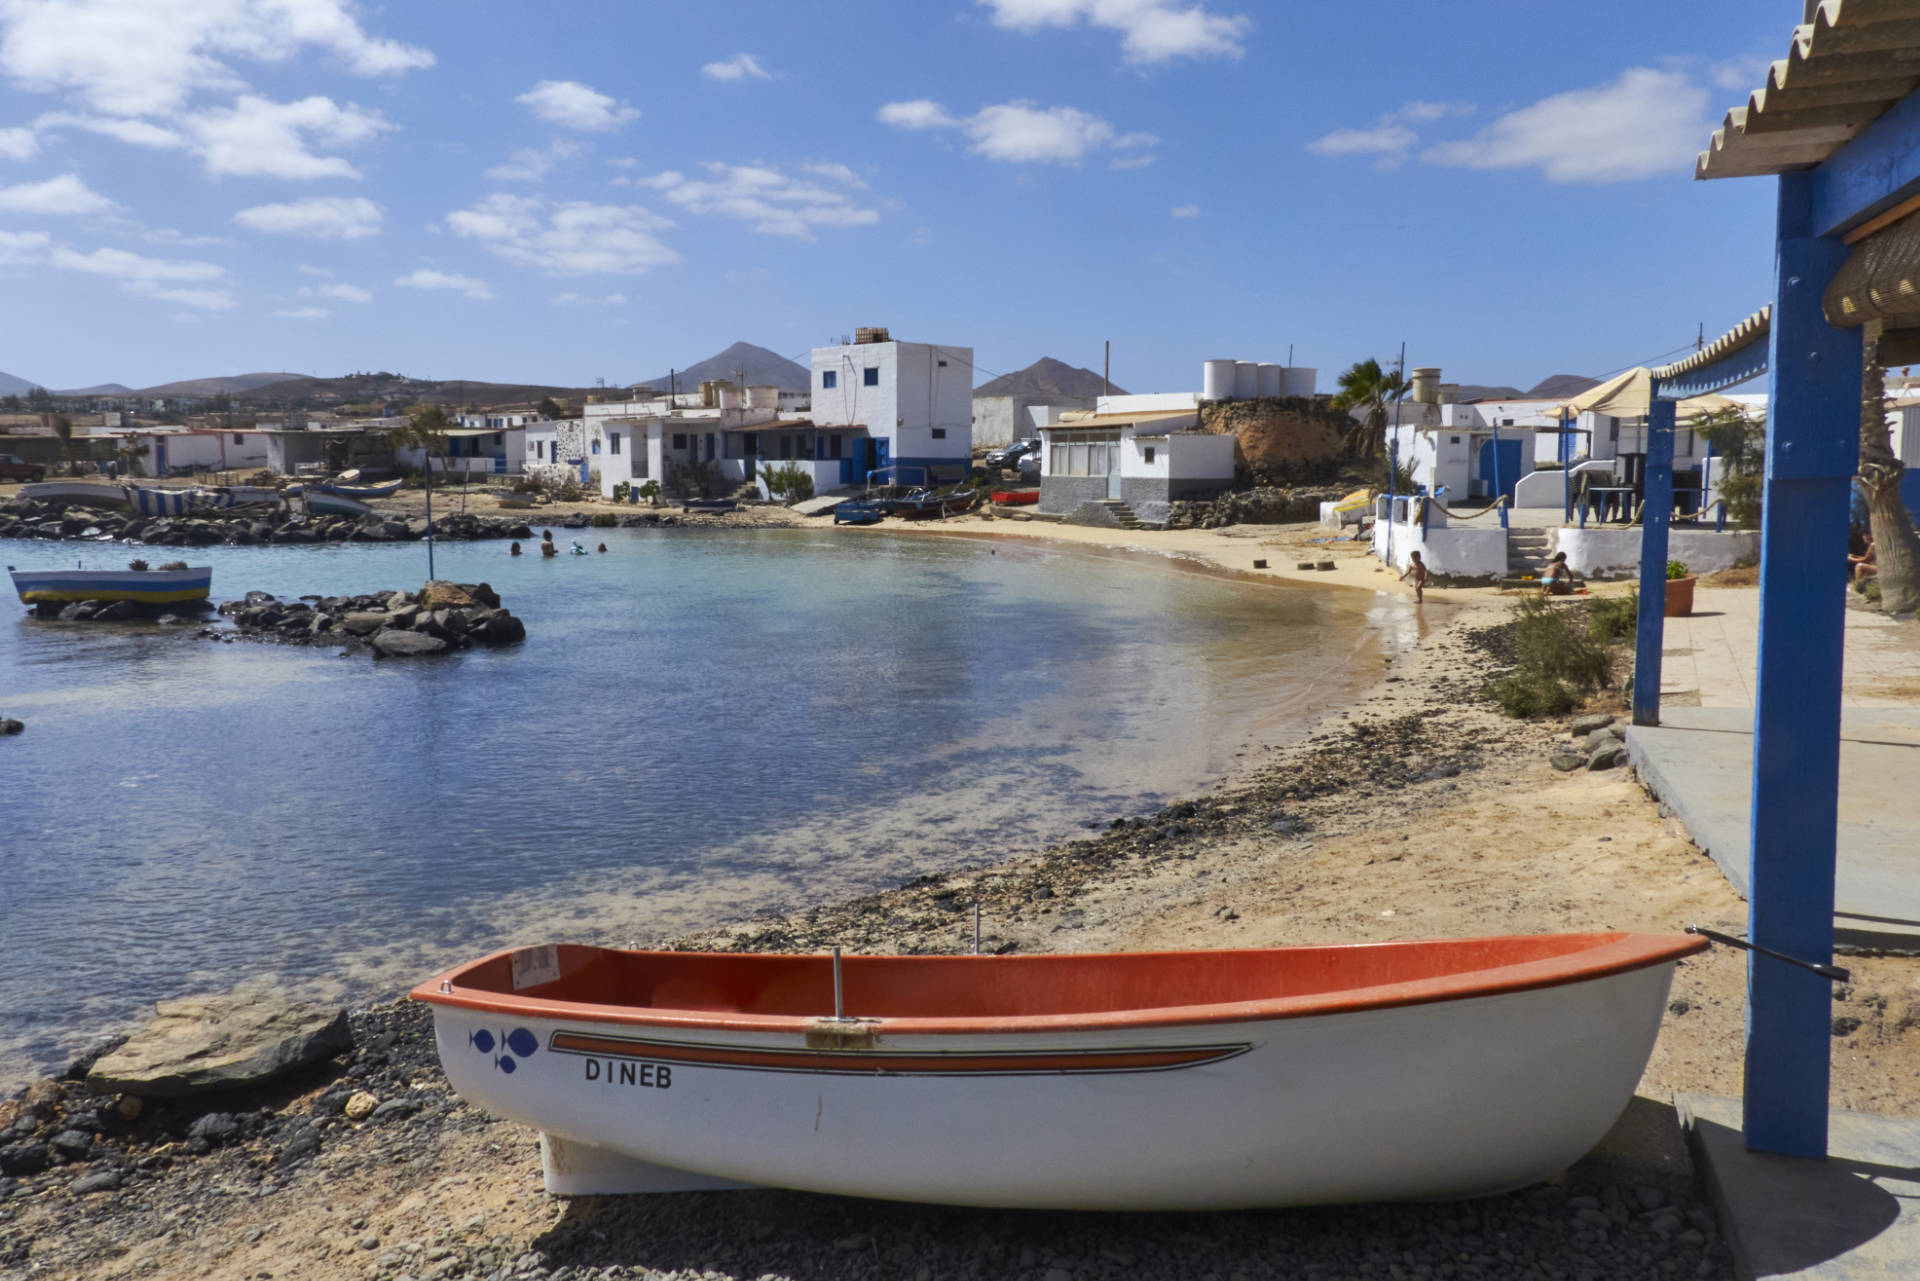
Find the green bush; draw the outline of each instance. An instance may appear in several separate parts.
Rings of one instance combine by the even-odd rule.
[[[620,482],[613,488],[612,500],[616,503],[628,503],[631,492],[631,484],[627,482]]]
[[[589,523],[592,528],[611,528],[616,526],[617,522],[616,517],[609,513],[596,513],[590,519]]]
[[[1526,595],[1516,600],[1512,626],[1516,660],[1515,671],[1490,685],[1489,692],[1507,714],[1521,719],[1564,714],[1611,680],[1612,653],[1608,643],[1596,636],[1591,623],[1584,627],[1574,613],[1554,607],[1544,596]]]
[[[1725,502],[1728,517],[1739,529],[1757,529],[1760,525],[1765,441],[1765,417],[1737,405],[1700,416],[1690,424],[1699,435],[1710,443],[1717,455],[1715,490],[1719,499]]]
[[[640,498],[650,505],[657,505],[662,493],[661,486],[658,480],[649,479],[639,487],[638,493]]]
[[[1587,603],[1590,633],[1595,639],[1605,643],[1613,643],[1633,637],[1637,628],[1637,592],[1625,596],[1611,597],[1592,597]]]
[[[763,479],[770,497],[782,500],[789,504],[810,499],[814,494],[813,477],[793,464],[767,467],[763,473]]]

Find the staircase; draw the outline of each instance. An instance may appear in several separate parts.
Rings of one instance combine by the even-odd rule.
[[[1507,565],[1509,576],[1516,577],[1528,575],[1538,579],[1543,576],[1551,557],[1551,536],[1546,530],[1511,528],[1507,536]]]
[[[1110,499],[1098,500],[1099,505],[1107,509],[1114,517],[1119,527],[1124,529],[1135,530],[1143,528],[1142,523],[1128,504],[1120,499]]]

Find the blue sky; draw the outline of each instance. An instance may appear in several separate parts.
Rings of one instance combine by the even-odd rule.
[[[56,387],[283,369],[331,376],[371,368],[437,377],[615,384],[691,363],[740,338],[795,356],[864,324],[889,325],[897,337],[975,346],[981,380],[1047,355],[1095,368],[1111,338],[1115,381],[1135,390],[1192,389],[1209,357],[1295,361],[1331,372],[1369,354],[1443,366],[1449,379],[1529,385],[1552,372],[1606,373],[1727,328],[1769,297],[1771,181],[1691,182],[1692,155],[1785,48],[1799,3],[1282,5],[1210,0],[973,0],[869,6],[571,0],[551,6],[445,0],[0,0],[0,369]]]

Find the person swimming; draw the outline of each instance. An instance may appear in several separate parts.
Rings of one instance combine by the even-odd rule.
[[[513,541],[510,546],[510,556],[519,556],[523,554],[521,546],[518,541]]]

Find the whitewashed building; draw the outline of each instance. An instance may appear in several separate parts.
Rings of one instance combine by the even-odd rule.
[[[1143,524],[1165,524],[1171,501],[1209,499],[1232,488],[1235,474],[1236,437],[1200,431],[1198,405],[1185,408],[1127,409],[1124,404],[1158,397],[1099,397],[1099,410],[1091,414],[1072,414],[1042,429],[1040,513],[1070,516],[1084,504],[1116,501],[1125,504]]]
[[[943,484],[965,479],[971,471],[973,348],[897,341],[883,328],[858,329],[854,343],[813,349],[811,356],[811,421],[816,427],[845,438],[851,447],[838,470],[844,485],[860,484],[869,471],[891,467],[901,483]]]

